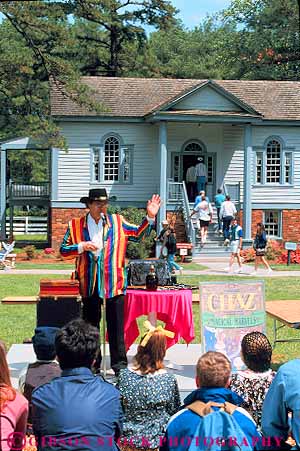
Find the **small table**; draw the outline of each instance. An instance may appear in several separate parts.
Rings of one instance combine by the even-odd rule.
[[[181,337],[185,340],[188,345],[194,338],[194,328],[192,306],[192,290],[163,290],[151,291],[139,289],[127,289],[124,306],[124,334],[126,349],[127,351],[139,335],[139,331],[136,319],[142,315],[146,315],[150,312],[157,312],[157,318],[165,323],[166,330],[172,331],[176,334],[173,339],[167,338],[167,346],[168,348],[178,342]]]
[[[4,297],[1,301],[2,304],[14,305],[18,305],[22,304],[26,305],[31,304],[37,304],[39,297],[37,296],[6,296],[8,297]]]
[[[278,336],[278,331],[282,328],[286,326],[295,329],[300,329],[300,300],[280,300],[278,301],[270,301],[266,302],[266,310],[267,314],[273,318],[273,327],[274,335],[273,348],[275,348],[276,343],[283,342],[299,342],[300,338],[291,338],[281,339],[277,338]],[[277,326],[277,321],[282,324]]]

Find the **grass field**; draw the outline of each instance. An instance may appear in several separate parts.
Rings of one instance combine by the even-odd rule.
[[[35,305],[0,305],[0,338],[6,342],[9,347],[13,343],[21,343],[24,339],[32,336],[35,325]],[[20,275],[2,274],[0,280],[0,299],[8,295],[14,296],[29,295],[36,295],[39,290],[39,279],[46,276],[30,275]],[[265,278],[265,289],[266,301],[271,300],[280,300],[299,299],[300,287],[300,277],[285,277],[281,278]],[[273,356],[273,360],[275,364],[282,363],[286,361],[299,356],[299,346],[297,343],[285,344],[277,344]],[[200,282],[211,281],[228,281],[228,280],[241,282],[240,277],[224,276],[182,276],[179,281],[196,285]],[[193,308],[195,328],[196,335],[194,343],[200,343],[200,317],[199,306],[194,303]],[[300,331],[284,328],[281,332],[281,337],[299,337]],[[273,323],[269,317],[267,320],[267,335],[271,341],[273,338]],[[50,278],[68,278],[68,276],[56,275]],[[140,318],[139,325],[141,326],[144,318]],[[256,280],[253,278],[247,278],[247,280]]]

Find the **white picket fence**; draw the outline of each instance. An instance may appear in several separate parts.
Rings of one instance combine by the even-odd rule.
[[[13,235],[34,234],[42,234],[47,233],[47,225],[48,219],[47,217],[27,216],[15,216],[13,219]],[[6,220],[6,231],[8,235],[10,231],[10,223],[8,217]]]

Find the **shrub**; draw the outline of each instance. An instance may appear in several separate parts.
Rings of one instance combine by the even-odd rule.
[[[300,250],[298,247],[297,250],[291,252],[290,261],[293,264],[300,264]],[[284,249],[280,257],[278,257],[277,262],[278,263],[283,264],[287,264],[288,258],[288,251]]]
[[[251,248],[248,248],[241,251],[241,256],[244,260],[245,263],[251,262],[255,260],[255,251],[252,246]]]
[[[278,262],[277,261],[285,251],[282,242],[275,240],[269,240],[267,245],[266,254],[266,259]]]
[[[282,243],[276,240],[268,240],[266,251],[266,257],[267,259],[272,261],[276,261],[276,263],[280,263],[282,257],[285,253],[286,252],[283,247]],[[254,247],[243,250],[241,253],[242,258],[243,257],[245,262],[251,262],[255,260],[255,256],[256,254],[254,248],[252,248]]]
[[[27,256],[28,260],[33,259],[35,257],[36,251],[36,247],[33,245],[27,245],[29,246],[25,246],[24,249],[23,249]]]
[[[144,236],[141,241],[137,242],[128,242],[126,257],[130,259],[144,259],[154,255],[155,245],[154,239],[156,235],[156,233],[153,229],[148,236]],[[124,216],[125,219],[129,222],[137,225],[141,223],[143,219],[146,215],[146,211],[143,209],[139,209],[134,207],[130,207],[123,209],[117,206],[115,207],[109,206],[108,212],[111,214],[114,213],[118,213]]]

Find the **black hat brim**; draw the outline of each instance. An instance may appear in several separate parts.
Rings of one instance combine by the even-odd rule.
[[[116,201],[116,196],[112,196],[110,197],[103,197],[95,198],[83,197],[80,199],[80,203],[82,203],[86,204],[90,202],[98,200],[101,201]]]

